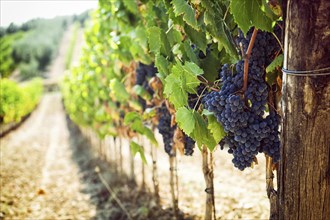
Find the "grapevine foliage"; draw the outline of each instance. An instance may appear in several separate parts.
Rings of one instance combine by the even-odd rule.
[[[276,80],[269,81],[265,70],[270,65],[269,74],[274,78],[278,77],[277,65],[272,62],[280,53],[277,41],[271,33],[259,31],[249,62],[248,86],[246,91],[241,91],[243,84],[244,62],[239,60],[240,54],[245,53],[251,38],[250,26],[254,26],[262,30],[272,31],[271,23],[279,19],[271,11],[267,3],[257,4],[253,1],[244,0],[243,9],[239,8],[239,1],[215,1],[211,0],[191,1],[178,0],[166,1],[161,0],[147,1],[123,1],[115,0],[110,2],[101,0],[85,37],[86,45],[79,65],[71,69],[62,86],[65,106],[71,117],[76,123],[92,127],[102,137],[109,135],[132,138],[141,134],[156,144],[156,140],[152,128],[156,127],[163,138],[165,152],[171,156],[175,154],[173,137],[177,127],[184,132],[183,142],[185,155],[192,155],[195,144],[201,149],[204,145],[211,151],[220,143],[229,145],[229,150],[234,156],[234,164],[241,170],[251,165],[257,152],[264,152],[279,161],[279,149],[278,130],[279,118],[269,99],[270,88],[277,84]],[[248,17],[252,23],[246,22],[247,18],[242,19],[242,13]],[[143,151],[139,150],[142,158]]]

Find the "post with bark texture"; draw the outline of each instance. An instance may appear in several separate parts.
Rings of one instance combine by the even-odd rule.
[[[129,145],[130,155],[129,153],[130,161],[130,181],[134,183],[135,183],[135,163],[133,153],[130,146]]]
[[[170,188],[172,200],[173,207],[173,211],[175,219],[179,219],[179,214],[178,201],[177,178],[177,168],[176,157],[176,153],[173,155],[169,156],[170,172]]]
[[[146,189],[145,176],[145,165],[142,159],[141,162],[141,172],[142,176],[141,180],[142,178],[141,183],[141,189],[144,190]],[[140,143],[143,150],[144,150],[145,141],[143,137],[139,136],[139,143]]]
[[[123,145],[122,137],[119,137],[119,159],[120,169],[120,173],[122,174],[124,173],[123,168],[123,158],[122,143]]]
[[[206,146],[203,146],[202,151],[202,165],[204,177],[206,185],[206,189],[205,190],[206,194],[205,213],[204,218],[205,220],[209,220],[216,219],[215,205],[214,192],[214,185],[213,178],[214,180],[213,165],[213,156],[211,152],[210,155],[210,159],[208,150]]]
[[[283,75],[283,84],[282,111],[283,115],[282,134],[282,148],[279,175],[279,189],[278,193],[279,219],[329,219],[330,213],[330,84],[330,68],[326,69],[330,64],[330,12],[330,0],[288,0],[287,5],[285,40],[285,50],[284,69],[309,72],[300,72],[298,76],[288,73]]]
[[[158,176],[157,165],[157,150],[155,146],[151,144],[150,145],[150,152],[152,160],[152,178],[154,189],[154,194],[156,201],[157,204],[160,204],[159,186]]]

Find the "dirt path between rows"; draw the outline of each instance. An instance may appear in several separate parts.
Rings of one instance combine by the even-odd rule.
[[[1,140],[1,201],[5,214],[12,218],[43,219],[67,219],[88,218],[94,215],[95,207],[89,203],[89,197],[81,192],[82,186],[79,180],[79,174],[77,165],[71,160],[72,152],[70,149],[69,132],[67,127],[66,120],[61,101],[61,97],[59,93],[54,93],[45,95],[37,110],[31,116],[18,130],[11,133]]]

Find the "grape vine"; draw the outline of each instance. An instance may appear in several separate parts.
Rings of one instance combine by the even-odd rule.
[[[188,157],[196,153],[197,149],[204,149],[204,157],[218,146],[229,146],[228,152],[232,154],[234,166],[241,170],[251,166],[257,154],[262,152],[271,157],[275,163],[280,160],[279,122],[280,118],[276,110],[276,100],[271,104],[269,94],[272,87],[281,87],[281,62],[274,62],[282,52],[279,44],[281,25],[271,26],[281,18],[273,13],[271,7],[266,3],[253,7],[241,7],[240,1],[215,1],[211,0],[191,1],[178,0],[166,1],[161,0],[147,1],[123,1],[115,0],[110,3],[101,0],[90,28],[86,33],[86,46],[79,66],[72,69],[65,79],[63,85],[65,106],[71,117],[76,123],[91,127],[102,137],[108,135],[128,138],[131,143],[131,147],[145,159],[143,147],[133,141],[135,137],[143,136],[156,146],[157,138],[153,132],[156,127],[162,136],[165,150],[173,164],[177,149]],[[180,130],[184,133],[181,138],[176,137],[176,130]],[[243,14],[251,15],[251,22],[247,22]],[[251,6],[251,1],[243,0],[245,5]],[[247,50],[253,45],[251,53]],[[203,161],[205,165],[210,165],[207,161]]]

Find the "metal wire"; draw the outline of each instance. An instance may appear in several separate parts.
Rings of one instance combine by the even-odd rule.
[[[284,68],[282,68],[282,72],[288,75],[297,76],[309,77],[310,76],[326,76],[330,75],[330,68],[330,67],[325,67],[327,68],[323,68],[315,70],[304,70],[300,71],[296,70],[288,70]],[[329,71],[329,72],[323,72],[325,71]]]

